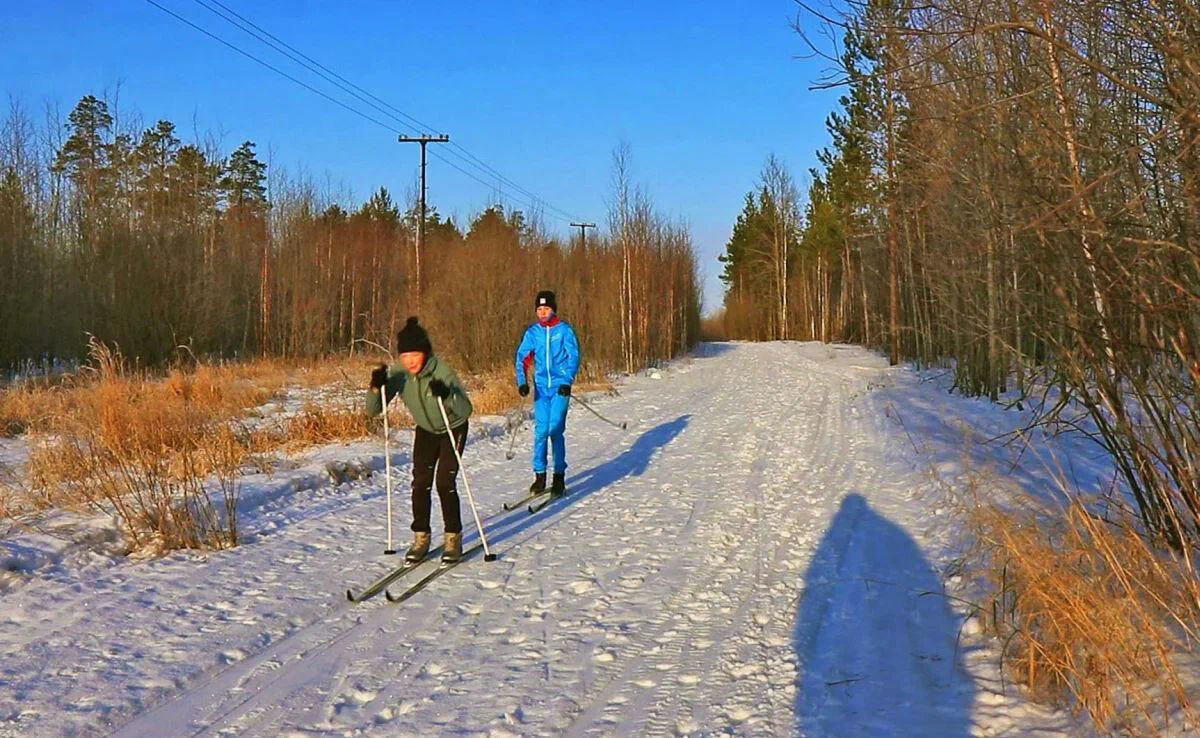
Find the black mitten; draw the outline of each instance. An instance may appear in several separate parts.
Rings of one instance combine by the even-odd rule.
[[[450,396],[450,387],[439,379],[432,379],[429,384],[430,392],[436,397],[444,400]]]
[[[369,385],[371,389],[377,389],[383,386],[387,383],[387,374],[388,368],[386,364],[381,364],[372,371]]]

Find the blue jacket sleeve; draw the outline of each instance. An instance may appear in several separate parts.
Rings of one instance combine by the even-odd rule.
[[[564,344],[567,354],[567,360],[566,373],[569,383],[574,384],[581,360],[581,354],[576,335],[573,329],[570,325],[566,325],[566,331],[564,337]]]
[[[515,355],[515,370],[516,382],[518,386],[528,383],[528,381],[525,375],[525,368],[524,363],[525,357],[534,350],[532,346],[531,331],[527,329],[524,333]]]

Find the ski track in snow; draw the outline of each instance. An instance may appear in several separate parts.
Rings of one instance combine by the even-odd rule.
[[[862,349],[815,344],[713,344],[663,370],[663,379],[637,376],[621,384],[622,396],[596,401],[605,416],[631,421],[623,434],[575,407],[568,423],[569,495],[532,517],[523,510],[492,516],[488,531],[498,562],[468,561],[402,605],[390,605],[382,597],[350,606],[341,594],[400,562],[383,556],[383,476],[314,490],[264,508],[248,524],[257,535],[232,551],[174,554],[158,561],[87,567],[75,579],[62,575],[8,593],[0,609],[0,735],[360,735],[941,735],[1054,734],[1065,729],[1062,720],[987,688],[983,651],[960,639],[961,618],[941,595],[936,530],[949,524],[930,481],[901,459],[911,456],[870,395],[882,383],[911,381],[911,374]],[[493,514],[528,485],[526,426],[518,460],[505,462],[506,438],[474,439],[463,459],[482,514]],[[407,541],[408,467],[399,467],[396,488],[398,540]],[[430,562],[392,587],[396,592],[434,567]],[[476,538],[464,498],[468,545]]]

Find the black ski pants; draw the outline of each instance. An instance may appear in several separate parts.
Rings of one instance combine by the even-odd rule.
[[[445,533],[460,533],[462,529],[459,500],[456,488],[456,478],[459,468],[449,437],[445,433],[435,434],[416,426],[412,455],[413,467],[412,500],[413,520],[411,528],[414,532],[430,532],[431,490],[436,477],[436,485],[441,506]],[[465,444],[469,424],[465,422],[452,430],[454,442],[461,454]]]

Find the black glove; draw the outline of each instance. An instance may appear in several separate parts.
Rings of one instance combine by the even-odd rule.
[[[434,378],[429,383],[429,391],[436,397],[442,399],[448,398],[450,394],[450,388],[442,380]]]
[[[569,397],[571,394],[572,386],[568,384],[566,385],[562,385],[558,388],[557,393],[561,396],[565,396]]]
[[[528,384],[521,384],[518,388],[518,392],[521,397],[526,397],[529,393],[530,389]]]
[[[369,386],[372,389],[378,389],[387,383],[387,372],[388,368],[386,364],[381,364],[373,370],[371,376]]]

